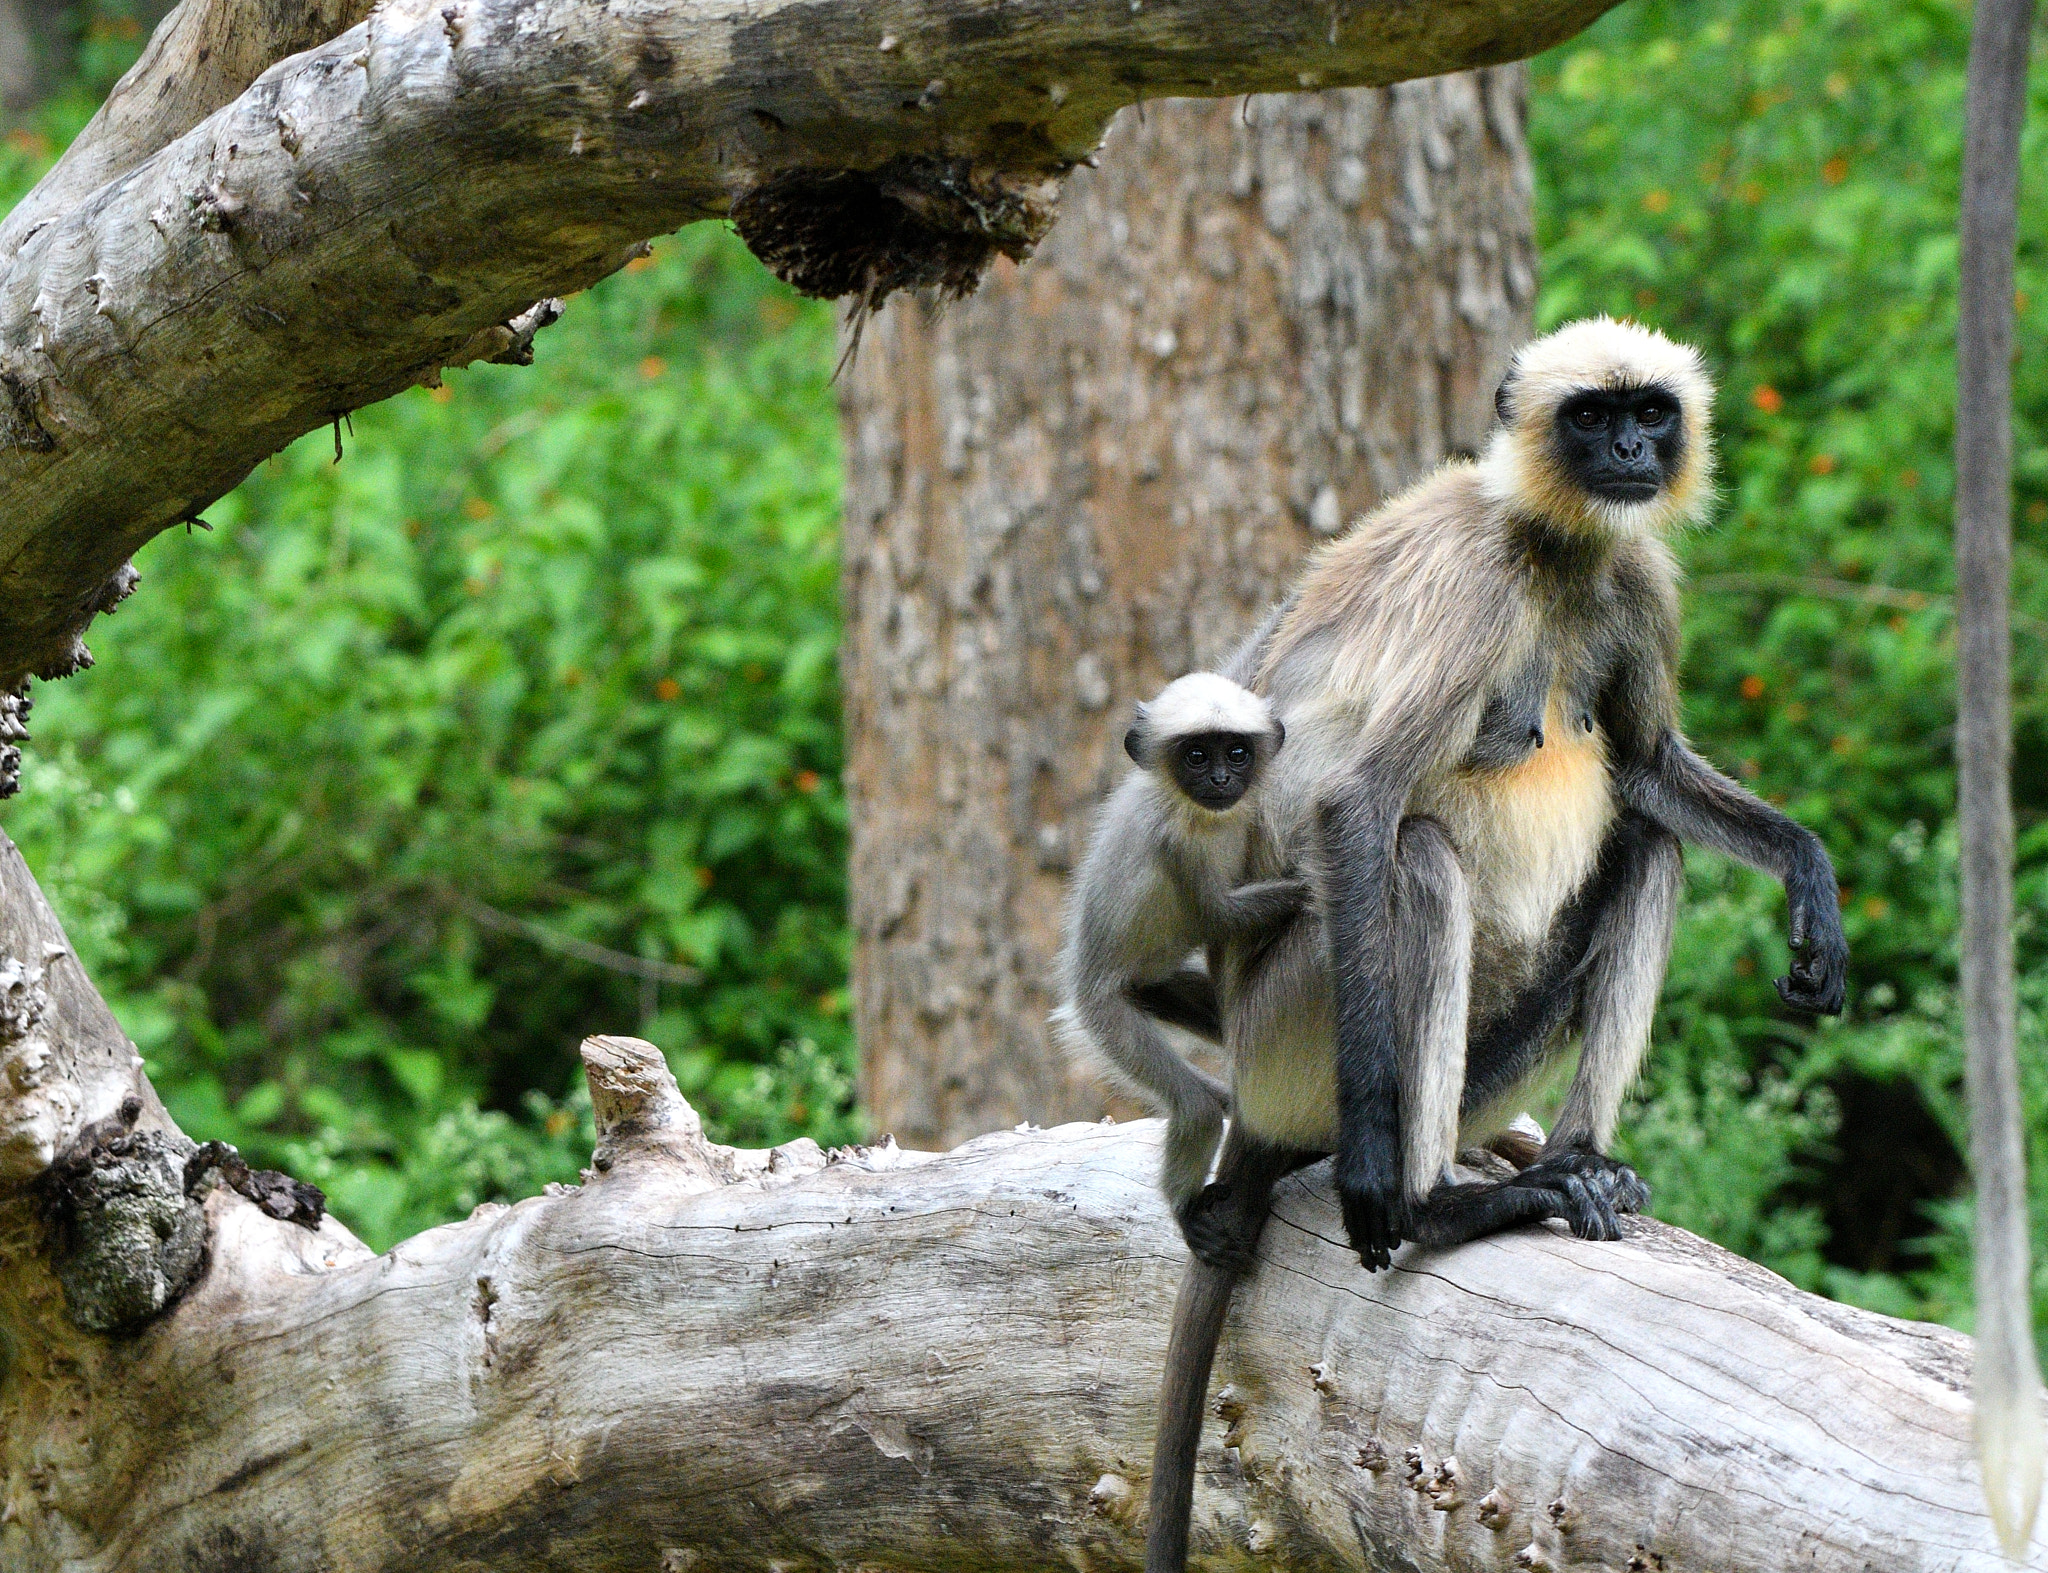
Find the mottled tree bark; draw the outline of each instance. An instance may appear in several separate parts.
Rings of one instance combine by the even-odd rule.
[[[1063,221],[1024,266],[1000,265],[973,300],[941,309],[900,298],[869,324],[846,384],[845,662],[853,855],[854,979],[867,1106],[881,1126],[914,1143],[944,1145],[997,1125],[1092,1116],[1104,1106],[1089,1074],[1060,1063],[1043,1028],[1063,883],[1084,842],[1091,808],[1117,776],[1130,705],[1176,674],[1219,658],[1284,587],[1307,547],[1447,456],[1482,443],[1495,376],[1528,328],[1534,281],[1522,68],[1505,67],[1367,91],[1148,105],[1118,116],[1097,170],[1077,172],[1063,196]]]

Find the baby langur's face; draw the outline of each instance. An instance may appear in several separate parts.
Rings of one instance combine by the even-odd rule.
[[[1252,736],[1240,733],[1216,732],[1197,734],[1180,739],[1171,750],[1170,763],[1177,785],[1189,798],[1202,807],[1219,812],[1232,808],[1250,787],[1256,769],[1257,753]]]

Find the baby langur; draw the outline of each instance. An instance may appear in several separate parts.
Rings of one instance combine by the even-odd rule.
[[[1293,877],[1241,884],[1255,786],[1285,737],[1267,701],[1216,673],[1199,672],[1180,677],[1138,710],[1124,747],[1137,766],[1109,798],[1098,821],[1069,902],[1054,1030],[1070,1046],[1091,1049],[1117,1079],[1166,1112],[1169,1122],[1161,1186],[1178,1213],[1200,1192],[1221,1133],[1229,1092],[1186,1060],[1134,1002],[1133,991],[1173,977],[1192,952],[1227,943],[1247,947],[1300,912],[1307,886]]]

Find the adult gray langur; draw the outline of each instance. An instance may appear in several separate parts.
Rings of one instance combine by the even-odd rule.
[[[1479,460],[1450,462],[1319,550],[1239,668],[1285,723],[1289,742],[1261,786],[1242,879],[1304,871],[1314,900],[1274,937],[1216,947],[1216,1000],[1192,1006],[1186,978],[1138,997],[1168,1020],[1219,1019],[1231,1070],[1231,1127],[1213,1181],[1180,1214],[1194,1256],[1176,1306],[1155,1447],[1147,1573],[1184,1567],[1195,1458],[1210,1367],[1233,1283],[1251,1262],[1276,1178],[1310,1157],[1330,1152],[1347,1234],[1367,1270],[1385,1267],[1403,1240],[1444,1246],[1535,1220],[1560,1217],[1580,1237],[1611,1240],[1648,1195],[1638,1176],[1604,1151],[1647,1043],[1680,895],[1680,840],[1693,840],[1774,874],[1787,888],[1792,967],[1777,989],[1796,1010],[1835,1014],[1843,1005],[1847,959],[1832,865],[1816,836],[1704,763],[1678,732],[1676,568],[1664,538],[1709,502],[1711,385],[1695,352],[1641,327],[1604,318],[1571,324],[1521,350],[1496,395],[1497,427]],[[1514,1107],[1513,1094],[1554,1060],[1569,1033],[1582,1045],[1577,1070],[1543,1154],[1509,1180],[1461,1182],[1450,1171],[1460,1138]]]
[[[1169,1127],[1161,1187],[1177,1211],[1189,1205],[1202,1187],[1222,1134],[1228,1090],[1179,1054],[1133,998],[1133,992],[1173,977],[1192,952],[1231,942],[1252,944],[1301,910],[1307,886],[1295,877],[1242,882],[1257,783],[1282,745],[1284,732],[1266,700],[1216,673],[1196,672],[1179,678],[1138,709],[1123,745],[1136,766],[1104,804],[1070,897],[1060,967],[1061,1004],[1052,1017],[1055,1036],[1073,1050],[1093,1055],[1115,1080],[1167,1113]]]

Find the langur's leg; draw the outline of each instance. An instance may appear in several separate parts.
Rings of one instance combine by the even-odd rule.
[[[1438,1186],[1418,1214],[1411,1237],[1430,1246],[1450,1245],[1545,1218],[1562,1217],[1581,1238],[1619,1238],[1618,1214],[1640,1210],[1649,1193],[1632,1169],[1603,1155],[1623,1096],[1640,1063],[1669,950],[1681,879],[1678,842],[1642,815],[1627,813],[1616,823],[1588,886],[1560,917],[1558,943],[1543,976],[1472,1054],[1477,1063],[1522,1064],[1530,1047],[1522,1037],[1548,1034],[1577,1008],[1585,1044],[1566,1107],[1541,1156],[1509,1181]]]
[[[1473,930],[1469,885],[1446,830],[1434,820],[1414,816],[1404,821],[1398,833],[1393,898],[1393,971],[1397,1013],[1397,1052],[1404,1191],[1410,1209],[1418,1208],[1445,1177],[1454,1155],[1466,1072],[1466,1041]]]
[[[1517,1185],[1560,1186],[1569,1194],[1568,1176],[1584,1184],[1601,1204],[1594,1209],[1600,1232],[1574,1229],[1593,1238],[1618,1237],[1614,1214],[1638,1212],[1648,1199],[1648,1189],[1632,1169],[1605,1156],[1625,1093],[1636,1077],[1646,1048],[1667,964],[1682,885],[1682,857],[1676,837],[1651,821],[1631,815],[1620,824],[1605,853],[1616,860],[1616,892],[1596,922],[1584,969],[1581,1060],[1543,1157],[1517,1177]]]
[[[1191,1064],[1164,1038],[1152,1021],[1121,989],[1088,992],[1053,1013],[1051,1024],[1056,1038],[1075,1052],[1096,1055],[1110,1074],[1162,1107],[1169,1120],[1163,1155],[1161,1185],[1170,1205],[1180,1209],[1192,1201],[1201,1188],[1222,1137],[1229,1092],[1220,1082]]]

